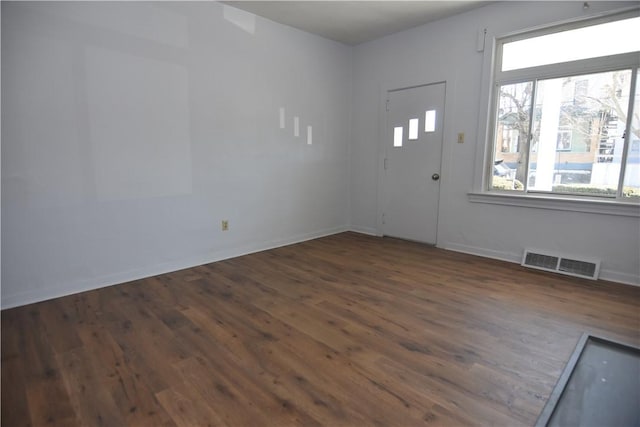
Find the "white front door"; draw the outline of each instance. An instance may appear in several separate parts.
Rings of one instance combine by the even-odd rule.
[[[432,244],[437,243],[437,230],[443,132],[445,95],[445,83],[443,82],[388,92],[384,170],[382,190],[382,234]]]

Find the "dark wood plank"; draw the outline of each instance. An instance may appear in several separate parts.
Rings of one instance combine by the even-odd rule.
[[[117,409],[112,396],[104,386],[104,380],[98,373],[90,353],[80,348],[58,355],[58,359],[62,368],[62,374],[68,390],[73,390],[71,397],[72,403],[80,424],[85,425],[105,426],[124,425],[124,418],[122,413]],[[49,398],[55,404],[55,394]]]
[[[220,417],[215,413],[202,396],[189,385],[178,383],[174,383],[172,387],[156,394],[158,399],[177,426],[182,427],[190,427],[194,426],[209,427],[222,426],[226,425]]]
[[[585,332],[636,345],[640,344],[640,288],[599,281],[595,282],[524,269],[517,265],[451,252],[400,240],[345,233],[2,312],[2,425],[81,425],[218,426],[317,425],[340,426],[367,425],[533,425],[562,371],[578,338]]]
[[[19,312],[21,331],[17,332],[23,336],[21,354],[23,358],[26,398],[31,420],[34,425],[50,424],[63,425],[74,425],[77,421],[77,414],[72,404],[68,390],[65,386],[62,373],[63,369],[59,364],[40,317],[40,308],[48,303],[42,303],[28,306]],[[4,388],[4,376],[2,391],[10,392],[11,387]]]
[[[2,382],[1,407],[1,418],[3,425],[20,426],[26,426],[31,425],[28,403],[26,399],[26,388],[27,384],[23,359],[23,353],[25,346],[24,340],[23,325],[20,319],[21,312],[16,310],[7,310],[2,312],[1,320],[2,324],[1,348],[2,358],[1,374]]]

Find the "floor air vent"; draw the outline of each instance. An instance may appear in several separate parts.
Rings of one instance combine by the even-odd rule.
[[[535,250],[527,249],[524,254],[522,262],[523,266],[574,276],[597,280],[599,272],[600,261],[579,259],[551,254]]]

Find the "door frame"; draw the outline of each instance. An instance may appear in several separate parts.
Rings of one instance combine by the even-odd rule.
[[[438,194],[438,212],[436,222],[436,240],[435,247],[441,247],[440,234],[442,213],[443,207],[441,202],[443,192],[448,186],[450,168],[446,159],[451,159],[450,150],[450,145],[445,142],[449,140],[450,129],[447,118],[450,112],[449,109],[452,104],[454,92],[450,88],[449,80],[444,79],[435,79],[425,83],[400,85],[394,84],[381,85],[379,93],[378,124],[378,145],[377,143],[378,162],[376,172],[376,185],[377,189],[376,194],[376,235],[380,237],[384,236],[382,220],[384,207],[384,176],[385,172],[384,165],[388,144],[386,132],[387,130],[387,120],[386,101],[389,93],[391,92],[439,84],[445,84],[445,90],[443,116],[442,146],[440,160],[440,190]]]

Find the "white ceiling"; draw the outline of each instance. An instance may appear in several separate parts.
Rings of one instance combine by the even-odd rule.
[[[276,22],[283,24],[330,39],[350,45],[355,45],[436,20],[483,6],[491,1],[472,1],[224,1],[223,3],[252,13]]]

